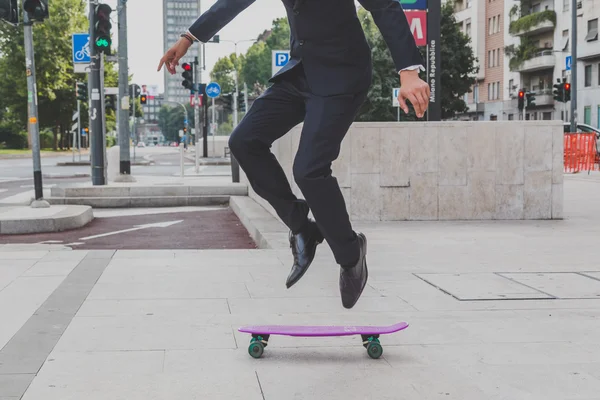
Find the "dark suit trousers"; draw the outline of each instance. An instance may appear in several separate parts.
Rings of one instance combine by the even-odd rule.
[[[339,155],[341,144],[360,107],[366,98],[366,92],[354,93],[324,97],[311,94],[301,64],[285,74],[258,98],[232,134],[229,141],[230,150],[246,174],[254,191],[271,204],[281,219],[293,233],[299,232],[308,220],[307,216],[310,209],[320,230],[331,248],[337,263],[344,265],[356,262],[359,256],[359,245],[351,225],[345,203],[336,178],[332,176],[331,164]],[[306,200],[299,199],[294,195],[284,172],[279,163],[270,150],[272,143],[304,120],[298,149],[293,166],[293,177]]]

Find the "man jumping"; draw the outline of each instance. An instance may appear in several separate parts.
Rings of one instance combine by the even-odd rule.
[[[352,308],[360,298],[368,278],[366,258],[367,242],[364,234],[353,230],[341,191],[331,169],[332,162],[337,159],[342,141],[365,99],[372,80],[371,52],[358,18],[354,0],[283,0],[290,27],[290,62],[269,80],[273,84],[257,99],[231,135],[229,141],[230,150],[247,176],[254,191],[269,202],[290,230],[290,241],[294,262],[286,283],[288,289],[303,276],[314,259],[316,248],[325,239],[333,252],[336,262],[341,266],[339,282],[342,303],[345,308]],[[430,87],[417,76],[423,62],[399,0],[358,0],[371,14],[391,53],[401,84],[399,101],[404,112],[408,114],[407,99],[411,102],[418,117],[422,117],[428,106]],[[179,61],[195,41],[206,42],[256,0],[218,0],[210,9],[200,16],[160,60],[158,71],[164,66],[174,75]],[[282,168],[270,150],[272,143],[304,121],[298,150],[293,165],[293,176],[305,199],[298,199],[293,193]],[[308,217],[309,209],[314,217],[314,221]]]

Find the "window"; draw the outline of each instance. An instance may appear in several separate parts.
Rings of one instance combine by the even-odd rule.
[[[492,25],[493,23],[492,29],[492,33],[496,33],[497,31],[497,20],[495,15],[492,19]]]
[[[541,11],[541,4],[539,3],[536,4],[531,7],[531,13],[536,13]]]
[[[592,85],[592,65],[586,65],[585,68],[584,78],[585,80],[585,87],[588,87]]]
[[[509,95],[513,93],[514,80],[510,78],[508,88]]]
[[[492,84],[488,83],[487,94],[488,94],[487,98],[488,96],[488,100],[491,100],[491,85]]]
[[[476,84],[474,90],[474,102],[477,103],[479,102],[479,88],[478,84]]]
[[[491,51],[488,51],[488,67],[489,69],[492,65],[490,64],[492,64]]]
[[[496,66],[500,66],[500,49],[497,49],[496,54]]]
[[[565,51],[566,49],[567,51],[569,40],[569,30],[563,30],[562,35],[561,50]]]
[[[551,120],[552,118],[552,113],[550,112],[543,112],[542,119],[545,120]]]
[[[465,28],[466,35],[470,37],[471,35],[471,25],[470,18],[466,24],[466,30]]]
[[[584,124],[590,125],[591,123],[591,106],[585,106],[584,109]]]
[[[513,119],[514,121],[514,114],[508,114],[508,120],[512,121]]]
[[[492,33],[492,21],[490,17],[488,20],[488,35],[491,35]]]
[[[586,41],[594,41],[598,39],[598,18],[591,20],[588,21],[588,32],[586,37],[585,38]]]

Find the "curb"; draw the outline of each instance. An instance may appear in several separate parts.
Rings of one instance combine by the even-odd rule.
[[[152,196],[130,197],[55,197],[44,198],[52,205],[72,205],[89,206],[95,208],[147,208],[197,206],[218,206],[227,205],[229,201],[229,195],[221,196],[214,195],[210,196]]]
[[[258,247],[262,249],[289,249],[288,233],[289,231],[285,225],[277,219],[253,199],[247,196],[231,196],[229,203],[230,207],[242,223]]]
[[[0,221],[0,234],[14,235],[25,234],[60,232],[68,230],[81,228],[93,220],[93,212],[91,207],[81,206],[69,206],[67,209],[60,212],[55,215],[37,218],[25,219],[9,219]]]

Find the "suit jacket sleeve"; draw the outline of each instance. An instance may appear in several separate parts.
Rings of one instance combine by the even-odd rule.
[[[365,9],[370,12],[390,51],[395,65],[398,72],[407,67],[415,65],[423,65],[424,63],[409,26],[408,21],[400,3],[398,0],[357,0]]]
[[[240,13],[251,5],[256,0],[218,0],[214,5],[203,14],[190,26],[189,31],[195,38],[204,43],[209,40]]]

